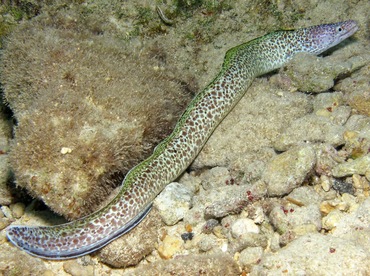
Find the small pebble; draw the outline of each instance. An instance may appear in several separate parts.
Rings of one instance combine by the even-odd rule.
[[[77,262],[79,261],[75,260],[68,260],[70,261],[65,261],[63,264],[63,268],[66,273],[68,273],[73,276],[89,276],[94,275],[94,268],[92,265],[84,266]]]
[[[183,245],[184,242],[179,238],[173,236],[167,235],[164,239],[162,243],[158,248],[158,252],[161,258],[164,259],[169,259],[171,258],[182,249]]]
[[[241,212],[249,203],[248,199],[244,199],[239,196],[240,197],[231,198],[227,200],[223,201],[218,201],[214,202],[210,205],[207,206],[204,211],[204,217],[207,218],[219,218],[224,217],[231,214],[237,214]]]
[[[215,226],[219,225],[219,222],[215,219],[211,219],[207,220],[202,229],[202,233],[207,234],[213,233],[212,232]]]
[[[229,241],[229,243],[228,252],[233,255],[237,252],[240,252],[246,248],[251,247],[261,247],[266,248],[269,242],[269,238],[264,234],[248,233],[241,235],[238,239],[231,238],[230,236]]]
[[[212,249],[217,243],[217,242],[216,238],[212,235],[206,235],[198,242],[198,246],[201,251],[206,252]]]
[[[255,211],[251,214],[250,218],[253,219],[254,223],[257,224],[261,224],[265,221],[266,217],[263,209],[262,206],[257,206],[252,210]]]
[[[23,216],[25,212],[25,207],[26,207],[24,203],[19,202],[12,205],[11,211],[12,209],[12,213],[15,218],[19,218]]]
[[[218,226],[215,226],[213,230],[213,234],[218,238],[221,239],[225,239],[226,237],[224,233],[224,228],[220,225],[216,225]]]
[[[1,210],[5,216],[6,217],[12,219],[13,217],[12,213],[9,207],[7,206],[1,206]]]
[[[354,189],[352,185],[352,184],[346,182],[342,180],[336,179],[334,179],[332,186],[332,188],[341,194],[347,193],[350,194],[354,194]]]
[[[331,212],[336,209],[336,207],[337,203],[333,203],[333,201],[331,200],[326,200],[328,201],[323,201],[320,205],[320,212],[325,215],[326,213],[326,215],[330,213]]]
[[[270,241],[270,245],[269,246],[272,252],[276,252],[277,251],[281,248],[280,241],[280,236],[279,234],[275,232],[271,237]]]
[[[331,179],[327,176],[325,175],[321,175],[320,178],[321,182],[321,186],[324,191],[327,192],[331,189],[332,185]]]
[[[353,195],[346,193],[341,196],[342,201],[349,207],[346,210],[346,211],[351,212],[356,211],[358,209],[359,205],[357,201],[359,200]]]
[[[194,233],[190,232],[186,232],[186,233],[181,234],[181,237],[185,242],[189,240],[192,240],[194,236]]]
[[[327,230],[330,230],[335,229],[339,222],[344,216],[343,212],[339,211],[340,210],[335,209],[322,219],[322,227]]]
[[[260,260],[262,256],[264,251],[262,247],[250,247],[245,249],[240,253],[239,260],[240,265],[244,268],[249,268]]]
[[[248,218],[240,218],[242,219],[237,219],[233,224],[231,230],[231,232],[234,238],[238,238],[243,235],[247,233],[253,233],[258,234],[260,231],[259,227],[254,223],[254,221]]]
[[[60,151],[62,155],[63,154],[64,155],[72,152],[72,149],[67,147],[62,147]]]
[[[46,269],[43,273],[43,276],[55,276],[55,275],[52,270],[47,269],[47,271]]]
[[[364,190],[368,190],[370,189],[370,185],[369,181],[366,180],[366,177],[361,177],[360,175],[356,174],[355,173],[352,177],[353,185],[354,188]]]

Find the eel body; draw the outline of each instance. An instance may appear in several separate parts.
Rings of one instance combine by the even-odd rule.
[[[296,54],[300,52],[309,52],[315,54],[319,54],[344,40],[357,31],[358,27],[356,22],[352,20],[342,22],[315,26],[294,30],[276,31],[235,47],[227,51],[221,70],[211,83],[192,100],[180,118],[172,133],[157,146],[151,156],[135,167],[126,175],[119,193],[107,206],[92,214],[72,222],[55,226],[44,226],[38,227],[10,225],[6,231],[8,239],[16,246],[30,254],[39,257],[49,259],[65,259],[78,257],[100,249],[108,243],[126,233],[138,224],[150,210],[153,201],[166,185],[177,178],[192,162],[217,126],[242,97],[255,77],[259,76],[282,66]]]

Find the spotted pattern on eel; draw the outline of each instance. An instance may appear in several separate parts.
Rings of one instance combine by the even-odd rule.
[[[100,249],[108,243],[126,233],[138,224],[150,210],[153,201],[166,185],[177,178],[190,164],[199,152],[216,127],[232,109],[245,93],[254,78],[280,67],[292,58],[296,53],[303,52],[319,54],[339,43],[356,32],[358,28],[357,23],[352,20],[342,22],[315,26],[294,30],[276,31],[235,47],[227,51],[221,70],[211,83],[192,100],[180,118],[172,133],[157,146],[151,156],[135,167],[126,175],[119,193],[107,206],[92,214],[72,222],[60,225],[47,227],[38,227],[10,225],[6,231],[8,239],[16,246],[32,255],[48,259],[65,259],[78,257]]]

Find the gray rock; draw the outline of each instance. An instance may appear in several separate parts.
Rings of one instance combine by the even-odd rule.
[[[332,145],[328,144],[316,144],[314,147],[316,152],[317,160],[315,168],[315,173],[321,177],[331,175],[332,173],[332,168],[336,166],[338,163],[346,161],[345,160],[345,156],[341,155]],[[333,180],[326,179],[326,181],[331,181]]]
[[[201,223],[205,223],[204,212],[204,207],[199,205],[199,206],[194,207],[192,208],[187,212],[186,213],[184,217],[184,222],[187,224],[192,225],[196,225]]]
[[[369,173],[370,167],[370,154],[365,155],[354,160],[348,161],[344,163],[340,164],[333,168],[332,172],[334,177],[342,177],[355,174],[365,175],[365,174]]]
[[[348,193],[353,195],[355,191],[354,192],[354,188],[352,184],[345,181],[341,179],[334,179],[332,187],[333,189],[334,190],[341,194]]]
[[[369,229],[370,221],[370,198],[367,198],[359,207],[357,210],[349,214],[345,213],[341,213],[341,217],[336,221],[335,229],[333,231],[333,236],[342,238],[350,240],[357,244],[362,246],[370,252],[370,227]]]
[[[319,93],[331,89],[334,85],[334,81],[339,75],[348,73],[356,70],[366,64],[365,60],[357,63],[354,59],[351,61],[347,59],[338,60],[330,56],[326,58],[318,57],[309,53],[299,53],[285,66],[285,70],[281,71],[282,78],[288,79],[289,87],[291,90],[295,90],[314,93]]]
[[[292,199],[296,201],[301,203],[301,204],[306,206],[311,204],[315,204],[319,205],[323,199],[323,197],[318,194],[313,187],[307,186],[302,186],[304,187],[299,187],[293,190],[286,198],[287,200]]]
[[[200,175],[200,177],[202,181],[202,187],[206,190],[207,190],[223,186],[228,182],[226,181],[230,181],[231,177],[229,172],[227,168],[223,167],[216,167],[206,171]]]
[[[263,254],[263,248],[261,247],[250,247],[245,249],[240,253],[239,260],[240,265],[245,268],[250,269],[252,265],[257,264],[260,259],[262,258]]]
[[[241,236],[237,239],[232,240],[229,242],[228,251],[233,256],[236,252],[240,252],[246,248],[251,247],[259,247],[266,248],[269,242],[269,238],[266,235],[262,234],[250,233],[246,233]]]
[[[370,117],[362,115],[354,114],[349,118],[345,125],[348,130],[353,130],[357,131],[362,134],[363,137],[370,136]]]
[[[259,275],[279,275],[284,272],[290,275],[337,275],[339,271],[341,275],[369,275],[370,271],[370,263],[369,252],[350,241],[335,237],[315,233],[303,236],[295,240],[285,247],[274,253],[265,254],[258,265],[254,266],[251,273],[252,276]]]
[[[219,225],[219,222],[215,219],[209,219],[209,221],[208,219],[204,225],[203,225],[202,229],[202,233],[207,234],[213,233],[212,232],[215,227]]]
[[[328,118],[311,114],[310,114],[296,120],[286,128],[282,134],[277,138],[274,144],[274,148],[279,151],[285,151],[295,145],[303,144],[307,142],[316,143],[326,143],[330,144],[334,146],[338,146],[344,144],[343,134],[345,130],[345,127],[340,125],[335,124]]]
[[[148,271],[152,275],[238,275],[240,274],[238,266],[230,255],[225,253],[218,253],[216,254],[211,254],[207,255],[203,254],[194,254],[179,256],[177,258],[172,260],[160,261],[150,264],[143,265],[133,270],[128,271],[122,275],[132,276],[139,275],[137,276],[148,275]]]
[[[94,266],[90,264],[91,265],[83,265],[78,262],[78,260],[69,260],[65,262],[64,261],[63,267],[64,271],[69,274],[73,276],[87,276],[94,275]]]
[[[311,224],[315,226],[317,231],[321,229],[321,215],[320,211],[319,206],[315,205],[311,205],[299,207],[294,205],[290,205],[284,206],[276,205],[272,210],[269,215],[270,221],[280,234],[282,234],[288,231],[293,231],[297,228],[303,225],[307,225]]]
[[[118,268],[132,266],[137,264],[147,255],[155,249],[158,238],[157,230],[164,225],[157,210],[153,208],[149,215],[136,227],[125,235],[109,244],[97,253],[100,261],[113,267]]]
[[[42,259],[34,257],[20,250],[8,242],[2,242],[0,249],[0,266],[3,275],[43,275],[44,271],[47,269],[45,263]]]
[[[221,218],[231,214],[237,214],[241,212],[249,203],[250,205],[250,201],[248,201],[247,197],[244,198],[241,196],[237,197],[231,197],[229,198],[225,201],[216,201],[209,205],[204,209],[204,214],[205,218]]]
[[[342,105],[345,103],[343,97],[343,93],[337,92],[332,93],[326,93],[318,94],[314,99],[313,104],[314,108],[313,113],[317,115],[329,118],[332,122],[339,125],[343,125],[348,119],[351,113],[351,107]]]
[[[230,214],[240,213],[243,208],[255,200],[264,196],[266,191],[263,183],[257,183],[253,185],[227,186],[218,188],[207,191],[205,191],[198,196],[195,196],[193,200],[193,206],[204,206],[204,216],[207,218],[220,218]]]
[[[289,193],[295,188],[301,185],[307,175],[314,167],[316,160],[315,152],[311,146],[306,146],[299,148],[294,148],[277,156],[271,160],[263,174],[262,181],[266,183],[268,194],[272,196],[280,196]]]
[[[358,56],[353,52],[357,51],[358,52],[368,48],[368,44],[367,46],[366,43],[360,44],[359,42],[356,46],[352,47],[352,51],[351,56],[348,60],[348,62],[358,63],[354,66],[362,64],[363,67],[359,69],[351,74],[346,78],[340,81],[334,86],[334,90],[341,91],[345,93],[345,97],[350,107],[356,110],[361,114],[370,115],[370,92],[370,85],[369,81],[370,75],[370,71],[368,65],[365,65],[370,63],[370,54],[368,50],[363,53],[367,54]]]
[[[216,244],[217,246],[217,240],[215,236],[211,235],[205,235],[197,244],[199,249],[204,252],[210,251]]]
[[[214,132],[200,153],[194,161],[191,167],[197,169],[207,167],[214,167],[219,166],[228,167],[231,163],[234,168],[238,168],[242,171],[253,174],[251,178],[254,179],[259,178],[261,165],[268,161],[275,153],[271,150],[272,143],[287,124],[311,111],[312,107],[309,97],[301,93],[290,93],[276,88],[272,88],[265,82],[257,80],[253,83],[239,103],[221,123]]]

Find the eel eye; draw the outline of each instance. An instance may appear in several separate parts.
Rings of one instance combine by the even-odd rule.
[[[337,30],[338,32],[342,32],[343,28],[342,30],[342,27],[337,27]]]

